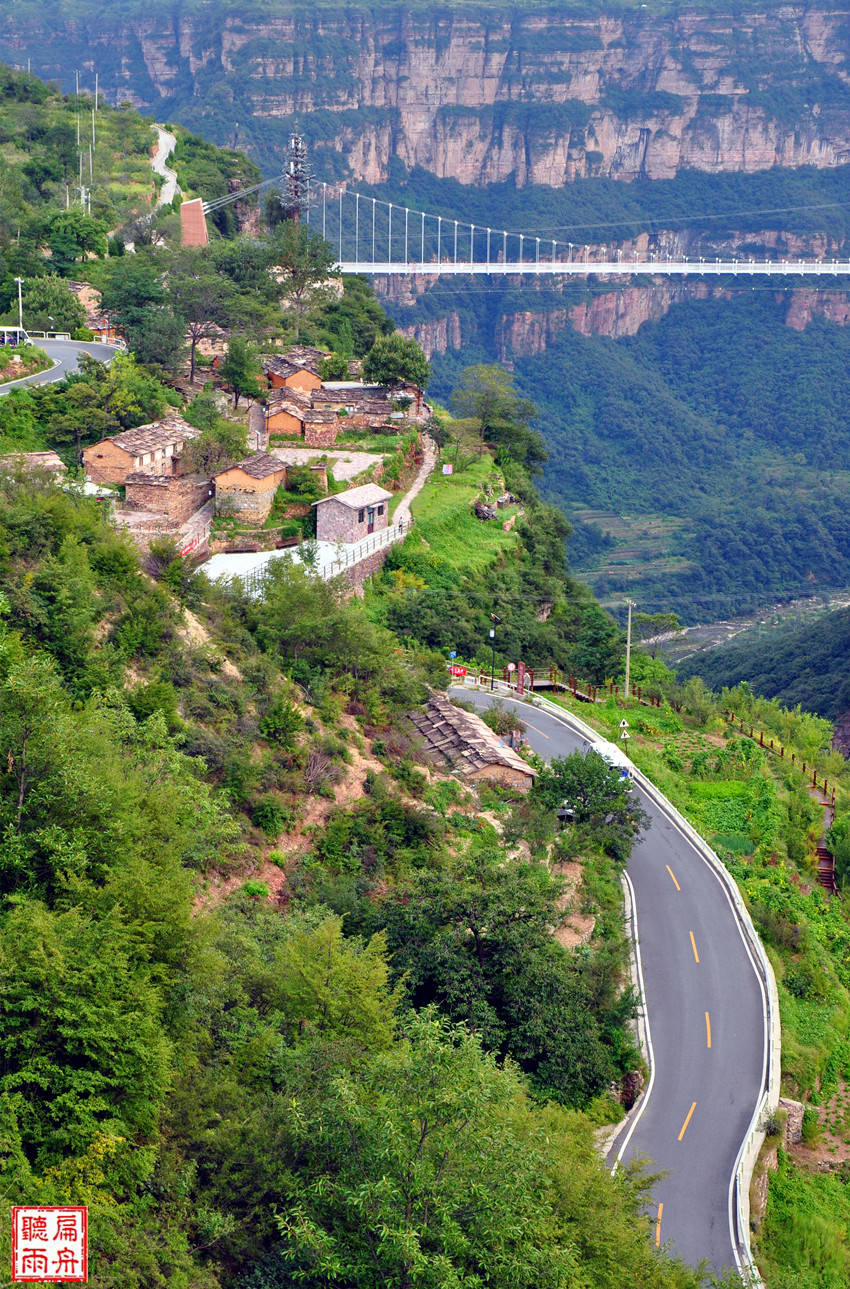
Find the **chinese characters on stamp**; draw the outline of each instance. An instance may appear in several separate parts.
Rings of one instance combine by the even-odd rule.
[[[87,1208],[72,1206],[17,1206],[12,1208],[12,1257],[11,1278],[13,1282],[70,1282],[85,1283],[87,1279]]]

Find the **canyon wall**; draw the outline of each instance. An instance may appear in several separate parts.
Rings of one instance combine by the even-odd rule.
[[[509,366],[513,360],[545,352],[555,338],[568,327],[583,335],[614,339],[634,335],[645,322],[659,322],[676,304],[705,299],[731,299],[737,288],[700,282],[659,281],[649,285],[634,285],[608,290],[562,308],[548,307],[539,309],[507,310],[497,316],[493,339],[494,357]],[[785,324],[796,330],[802,330],[817,316],[841,326],[850,325],[850,296],[847,291],[797,288],[789,291],[776,291],[776,301],[785,305]],[[477,325],[474,316],[449,309],[445,315],[404,326],[400,330],[419,341],[429,359],[435,355],[462,349],[475,336]],[[464,322],[470,325],[472,335],[466,335]]]
[[[269,166],[296,121],[308,134],[319,174],[377,183],[387,178],[392,158],[469,185],[504,181],[560,186],[581,176],[670,178],[683,168],[751,172],[778,166],[831,166],[850,161],[850,7],[790,5],[750,14],[738,7],[660,17],[642,9],[583,19],[554,11],[514,9],[290,8],[270,12],[265,4],[212,2],[200,10],[186,0],[159,0],[147,10],[135,3],[93,7],[81,0],[18,0],[0,10],[0,57],[71,87],[76,67],[91,90],[96,69],[109,102],[125,99],[201,128],[220,143],[240,143]]]

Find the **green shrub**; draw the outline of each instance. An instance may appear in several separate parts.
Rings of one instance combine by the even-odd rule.
[[[248,895],[260,899],[267,899],[271,891],[266,883],[259,880],[252,879],[244,883],[242,890]]]
[[[291,748],[294,744],[296,735],[304,726],[303,717],[294,704],[282,696],[274,704],[266,715],[260,722],[260,731],[270,741],[283,748]]]
[[[270,837],[279,835],[283,828],[284,814],[280,804],[273,798],[264,796],[254,807],[252,811],[252,822]]]

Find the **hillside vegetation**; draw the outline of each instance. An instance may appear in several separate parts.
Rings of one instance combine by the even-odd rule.
[[[757,693],[777,700],[787,707],[801,706],[832,721],[850,708],[850,680],[848,676],[848,654],[850,634],[850,609],[820,615],[803,626],[761,630],[757,638],[749,633],[746,639],[693,654],[676,667],[680,676],[701,675],[713,688],[730,687],[745,682]]]
[[[850,581],[850,549],[844,500],[848,483],[841,466],[849,445],[843,411],[850,393],[845,381],[850,331],[817,318],[802,334],[784,326],[785,303],[773,290],[756,289],[729,299],[678,304],[660,323],[644,325],[635,337],[614,341],[583,337],[567,329],[539,356],[515,359],[517,384],[537,404],[550,457],[543,483],[546,494],[574,519],[577,564],[599,595],[614,602],[631,593],[647,611],[672,609],[685,621],[716,618],[776,599],[844,585]],[[435,360],[435,389],[441,393],[454,382],[461,359],[447,354]],[[634,547],[633,531],[650,534],[653,541]]]
[[[33,477],[0,481],[3,581],[0,686],[3,737],[0,950],[4,1201],[89,1204],[93,1286],[241,1286],[406,1284],[414,1270],[426,1284],[695,1289],[699,1278],[653,1251],[642,1214],[643,1178],[606,1175],[593,1144],[593,1125],[615,1112],[606,1090],[636,1060],[626,1026],[632,999],[620,989],[625,953],[609,827],[583,833],[584,907],[597,912],[597,936],[579,955],[553,940],[563,888],[546,861],[555,822],[546,801],[471,790],[420,765],[404,716],[445,673],[443,658],[405,647],[335,587],[279,565],[258,602],[187,579],[179,563],[160,559],[158,586],[92,503]],[[465,929],[480,917],[476,953]],[[193,605],[190,619],[169,587]]]

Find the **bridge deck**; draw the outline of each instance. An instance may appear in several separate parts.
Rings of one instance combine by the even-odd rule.
[[[402,261],[339,261],[337,267],[342,273],[373,275],[492,275],[497,276],[526,275],[587,277],[594,276],[629,277],[637,275],[662,276],[741,276],[764,275],[770,277],[813,277],[850,276],[850,261],[824,260],[814,261],[792,260],[717,260],[713,261],[625,260],[587,262],[583,260],[506,262]]]

